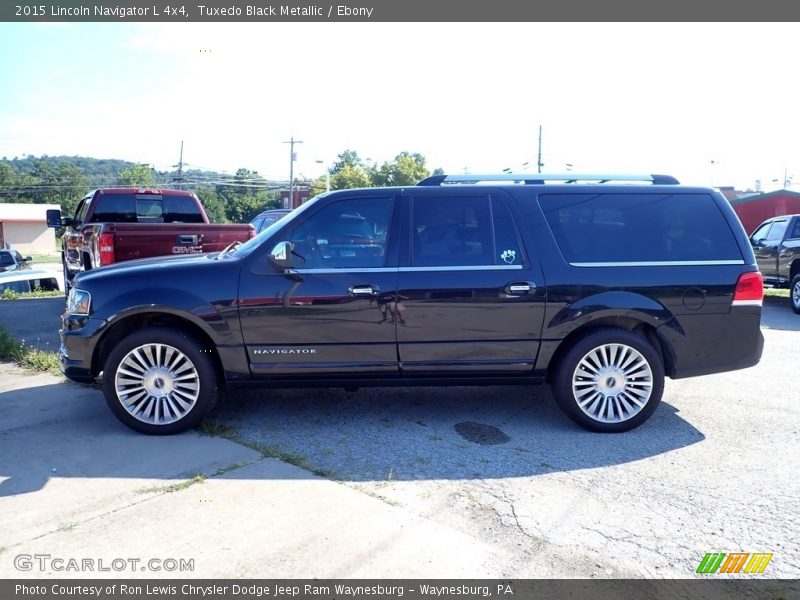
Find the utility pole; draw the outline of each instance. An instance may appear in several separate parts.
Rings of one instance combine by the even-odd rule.
[[[537,171],[540,174],[543,165],[542,160],[542,127],[543,126],[539,125],[538,148]]]
[[[182,189],[181,184],[183,180],[182,169],[183,171],[183,150],[184,142],[182,139],[181,145],[179,161],[178,165],[172,165],[178,168],[178,172],[177,177],[173,178],[173,182],[178,182],[178,189]]]
[[[294,145],[304,143],[303,141],[295,140],[292,135],[289,142],[288,140],[281,143],[290,144],[290,166],[289,189],[289,194],[288,205],[283,208],[293,208],[293,198],[294,200],[293,191],[294,182],[293,173],[293,165],[296,158],[294,151]]]

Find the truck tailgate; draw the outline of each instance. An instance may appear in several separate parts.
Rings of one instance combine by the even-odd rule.
[[[244,242],[251,238],[253,229],[251,225],[226,224],[127,223],[119,223],[114,225],[115,258],[117,262],[166,255],[189,254],[220,251],[234,241]]]

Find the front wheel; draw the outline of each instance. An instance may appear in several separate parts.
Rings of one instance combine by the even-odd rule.
[[[796,314],[800,314],[800,274],[796,274],[792,279],[790,286],[790,302],[792,309]]]
[[[179,331],[164,327],[152,327],[131,334],[116,345],[105,363],[103,381],[105,399],[115,416],[127,426],[142,433],[157,435],[175,434],[197,426],[215,404],[219,394],[219,377],[211,354],[197,340]]]
[[[595,331],[576,341],[562,358],[557,367],[553,384],[553,392],[558,405],[570,418],[583,427],[596,432],[613,433],[628,431],[642,424],[652,415],[661,399],[664,382],[664,370],[660,356],[645,338],[625,330],[608,328]]]

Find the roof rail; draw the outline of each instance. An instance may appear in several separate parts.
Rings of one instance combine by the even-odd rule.
[[[419,182],[417,186],[435,186],[457,184],[473,184],[487,182],[504,182],[529,185],[544,184],[549,182],[570,184],[581,182],[608,183],[645,182],[657,185],[675,185],[679,184],[678,180],[672,176],[659,174],[586,174],[564,173],[501,173],[495,174],[435,175],[426,178]]]

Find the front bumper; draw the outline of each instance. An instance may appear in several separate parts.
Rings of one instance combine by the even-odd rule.
[[[68,315],[63,315],[62,320],[62,327],[59,331],[61,343],[59,353],[59,359],[62,371],[68,379],[81,383],[92,383],[97,375],[93,370],[92,360],[96,346],[107,324],[106,320]]]

